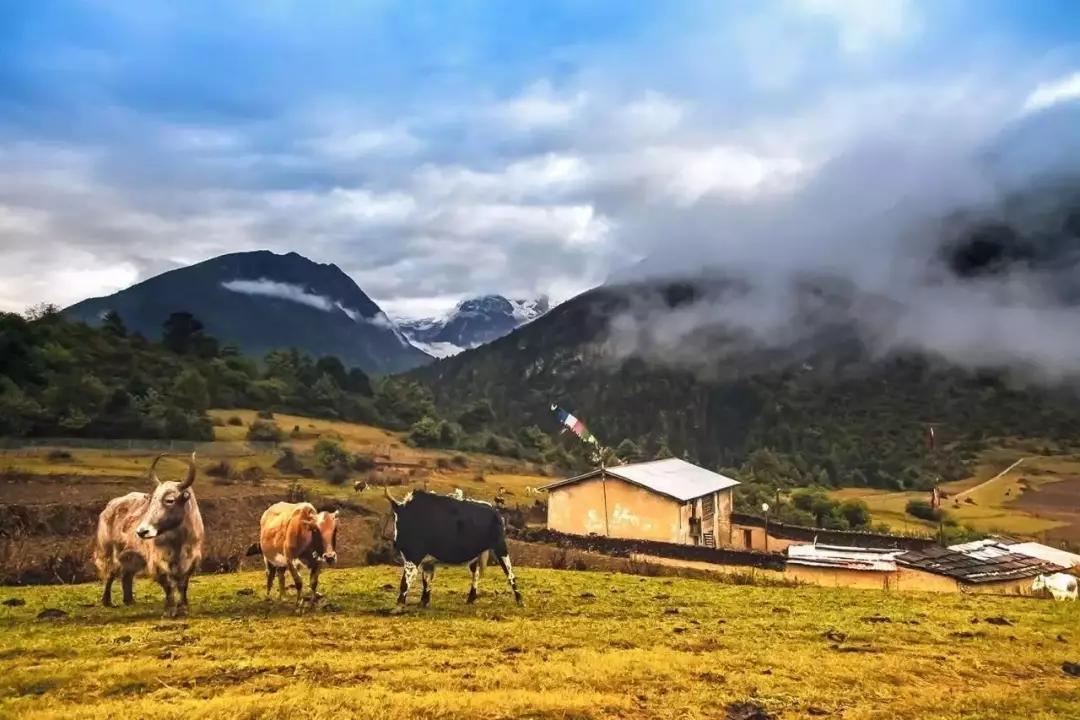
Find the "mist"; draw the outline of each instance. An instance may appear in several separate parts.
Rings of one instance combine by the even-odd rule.
[[[639,228],[643,260],[611,277],[610,285],[679,281],[694,285],[693,299],[673,305],[660,293],[636,293],[628,309],[613,319],[605,344],[617,359],[632,356],[713,375],[729,361],[737,364],[772,355],[796,363],[833,345],[855,341],[872,360],[913,352],[969,369],[1003,369],[1027,381],[1053,383],[1080,379],[1080,134],[1080,109],[1075,101],[1017,118],[1009,116],[966,134],[947,129],[948,116],[931,118],[903,133],[861,134],[792,189],[749,200],[704,202]],[[662,226],[666,232],[651,241],[647,233]]]

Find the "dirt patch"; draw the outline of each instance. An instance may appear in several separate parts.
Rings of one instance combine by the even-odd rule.
[[[1065,523],[1061,526],[1047,530],[1044,534],[1047,540],[1062,540],[1080,545],[1080,514],[1077,510],[1080,506],[1080,477],[1068,477],[1058,481],[1043,483],[1022,493],[1010,506],[1023,510],[1038,517]]]

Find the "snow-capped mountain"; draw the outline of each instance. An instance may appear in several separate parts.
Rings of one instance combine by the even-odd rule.
[[[518,327],[546,313],[550,307],[547,296],[534,299],[509,299],[499,295],[487,295],[462,301],[444,317],[397,321],[398,326],[415,346],[436,357],[445,357],[492,341],[509,333]]]

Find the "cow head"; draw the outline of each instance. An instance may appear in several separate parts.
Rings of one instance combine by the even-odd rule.
[[[335,564],[337,557],[336,547],[337,535],[338,511],[329,512],[319,512],[314,518],[312,523],[313,543],[314,547],[313,551],[316,559],[320,559],[331,565]]]
[[[159,455],[152,463],[149,473],[151,478],[155,483],[155,488],[151,496],[149,505],[135,532],[138,537],[145,539],[153,538],[177,528],[183,523],[187,508],[187,504],[192,498],[190,488],[196,478],[195,453],[187,460],[189,468],[185,479],[179,482],[173,481],[162,482],[157,476],[155,470],[156,465],[165,455]]]
[[[1043,575],[1039,575],[1033,580],[1032,587],[1032,591],[1036,592],[1048,589],[1047,578]]]

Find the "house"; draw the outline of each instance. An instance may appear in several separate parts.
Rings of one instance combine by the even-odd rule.
[[[785,572],[786,577],[803,583],[827,586],[856,587],[875,589],[896,589],[898,570],[895,557],[905,551],[898,549],[876,549],[852,546],[821,545],[815,544],[791,544],[786,549],[787,558]]]
[[[1048,562],[1075,573],[1080,571],[1080,555],[1035,542],[1020,542],[1006,537],[993,537],[988,539],[957,545],[950,546],[950,549],[975,555],[981,553],[993,555],[1010,554],[1017,554],[1034,558]]]
[[[871,549],[883,549],[916,550],[938,544],[934,538],[928,537],[903,536],[856,530],[837,530],[788,524],[764,517],[735,512],[731,517],[731,532],[727,545],[734,549],[779,552],[783,552],[791,545],[815,544],[839,546],[853,546]]]
[[[595,535],[717,547],[729,543],[733,502],[732,491],[737,481],[680,459],[671,458],[598,469],[578,476],[550,483],[542,488],[549,492],[547,528],[551,530],[578,535]]]

